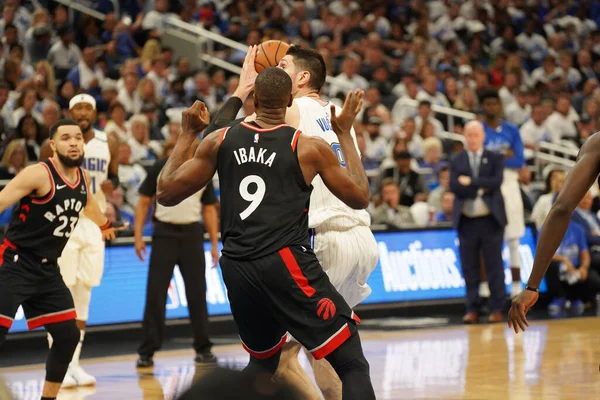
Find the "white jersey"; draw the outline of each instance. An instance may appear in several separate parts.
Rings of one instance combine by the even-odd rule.
[[[98,130],[94,130],[95,136],[89,142],[84,145],[85,158],[82,166],[88,174],[89,182],[92,193],[92,195],[98,204],[103,214],[106,209],[106,198],[104,193],[101,188],[101,183],[108,179],[108,173],[111,156],[106,133]]]
[[[316,176],[312,183],[314,189],[311,195],[309,213],[309,227],[325,231],[351,228],[357,226],[370,226],[371,219],[369,213],[365,210],[355,210],[349,207],[329,191],[320,176]],[[323,138],[333,149],[341,165],[345,167],[345,159],[336,134],[332,129],[330,121],[330,112],[331,102],[323,106],[317,100],[307,97],[302,97],[294,100],[298,106],[300,115],[299,131],[308,136],[317,136]],[[351,133],[358,152],[354,128]],[[340,107],[336,106],[337,113],[341,111]]]

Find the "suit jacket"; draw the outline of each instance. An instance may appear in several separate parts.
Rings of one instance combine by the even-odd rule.
[[[592,227],[589,225],[587,220],[580,214],[577,208],[572,215],[572,221],[580,225],[583,229],[585,233],[586,239],[589,246],[600,246],[600,236],[596,235],[592,232]],[[600,226],[600,221],[594,213],[592,213],[593,217]]]
[[[507,222],[504,202],[500,188],[503,180],[504,159],[502,155],[488,150],[484,150],[481,158],[478,177],[474,179],[471,168],[467,151],[463,151],[457,154],[451,161],[451,168],[450,189],[455,195],[453,214],[453,227],[458,228],[460,221],[463,216],[462,211],[465,201],[469,199],[475,199],[480,188],[485,190],[482,199],[490,210],[492,216],[501,226],[505,226]],[[458,181],[458,177],[462,175],[469,176],[473,179],[469,186],[463,186]]]

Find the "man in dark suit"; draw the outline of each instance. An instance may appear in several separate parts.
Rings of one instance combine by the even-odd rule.
[[[453,214],[453,227],[458,230],[460,258],[467,291],[466,314],[462,320],[466,323],[478,323],[480,302],[479,294],[480,274],[480,254],[483,254],[490,291],[489,305],[491,313],[488,322],[499,322],[503,320],[503,310],[505,298],[504,270],[502,256],[504,229],[507,222],[504,203],[500,187],[503,180],[504,159],[502,155],[483,149],[485,135],[483,125],[478,121],[472,121],[466,124],[464,131],[466,142],[466,149],[455,156],[451,164],[451,172],[450,189],[455,195]]]

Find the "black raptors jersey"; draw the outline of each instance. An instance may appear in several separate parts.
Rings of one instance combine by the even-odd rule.
[[[83,172],[79,167],[77,181],[73,186],[62,178],[51,159],[40,163],[46,168],[50,178],[52,190],[43,197],[25,196],[13,210],[12,219],[5,237],[18,248],[26,251],[36,256],[50,260],[56,260],[61,254],[70,236],[78,222],[80,214],[86,205],[88,196],[88,191]]]
[[[290,245],[308,245],[308,208],[312,187],[306,184],[298,161],[296,145],[300,131],[286,125],[282,125],[269,129],[262,129],[253,123],[242,122],[224,131],[218,153],[218,172],[221,195],[221,231],[223,242],[223,254],[230,258],[248,260],[263,257]]]

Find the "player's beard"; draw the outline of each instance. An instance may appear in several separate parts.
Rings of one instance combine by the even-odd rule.
[[[84,154],[81,154],[81,156],[75,159],[72,158],[67,155],[64,155],[57,151],[58,157],[62,164],[67,167],[70,168],[79,167],[83,164],[84,158]]]

